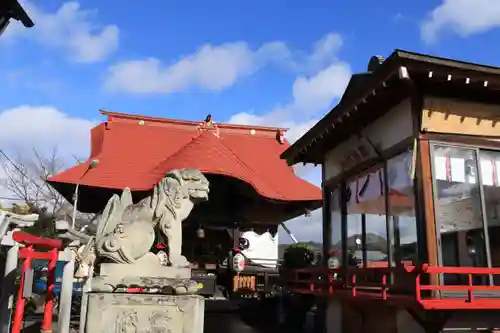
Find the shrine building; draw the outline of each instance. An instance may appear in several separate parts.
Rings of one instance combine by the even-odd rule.
[[[18,0],[3,0],[0,5],[0,35],[3,34],[13,19],[20,22],[26,28],[31,28],[34,26],[34,22],[32,20],[26,12]]]
[[[238,222],[278,223],[321,207],[321,192],[317,187],[298,177],[290,166],[278,157],[290,144],[282,137],[286,129],[271,127],[218,124],[206,126],[199,122],[158,118],[101,111],[108,119],[91,129],[91,152],[88,160],[50,178],[49,183],[71,203],[78,191],[78,211],[99,213],[113,194],[119,193],[128,186],[136,200],[148,195],[168,171],[185,167],[196,168],[205,174],[210,182],[210,202],[197,205],[189,219],[203,216],[204,223],[231,224]]]
[[[353,75],[338,105],[281,155],[291,166],[300,163],[320,164],[322,168],[323,212],[323,247],[325,259],[332,251],[340,254],[337,267],[326,269],[321,273],[312,269],[297,271],[298,275],[309,273],[309,278],[303,278],[303,284],[290,283],[297,293],[315,294],[327,303],[326,318],[328,332],[431,332],[496,331],[500,326],[500,68],[397,50],[386,59],[377,56],[370,59],[367,71]],[[329,283],[314,282],[314,274],[328,274]]]
[[[197,204],[183,223],[182,234],[182,251],[191,264],[193,278],[201,287],[200,294],[211,297],[221,290],[229,297],[271,297],[278,290],[279,272],[279,250],[278,227],[288,220],[303,215],[322,206],[322,198],[320,188],[298,177],[279,155],[290,146],[284,136],[286,129],[282,128],[215,123],[209,114],[203,122],[159,118],[100,111],[108,118],[91,130],[91,152],[88,160],[50,178],[49,183],[81,212],[100,214],[113,194],[119,194],[126,188],[130,189],[135,203],[152,193],[153,189],[169,171],[185,168],[199,169],[209,181],[208,201]],[[158,231],[152,252],[160,252],[169,245]],[[236,266],[232,260],[239,260]]]

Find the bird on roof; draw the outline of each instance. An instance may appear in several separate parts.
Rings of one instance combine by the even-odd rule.
[[[215,122],[214,122],[211,114],[208,114],[204,121],[203,121],[197,126],[198,130],[202,130],[201,131],[209,129],[213,129],[215,130],[213,133],[215,136],[219,138],[220,136],[219,128],[218,127]]]

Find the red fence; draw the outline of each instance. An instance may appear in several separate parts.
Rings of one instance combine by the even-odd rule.
[[[340,268],[336,269],[310,268],[300,269],[284,272],[284,284],[287,289],[294,293],[322,296],[351,298],[359,301],[366,300],[379,300],[395,303],[400,306],[418,306],[429,310],[462,309],[500,309],[500,286],[490,284],[493,276],[500,276],[500,268],[452,267],[432,267],[427,265],[417,266],[355,268]],[[445,275],[452,275],[457,277],[453,285],[440,283]],[[475,283],[475,277],[482,277],[480,284]]]

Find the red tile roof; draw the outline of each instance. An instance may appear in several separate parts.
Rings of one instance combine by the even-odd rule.
[[[287,165],[286,161],[280,159],[280,154],[290,146],[288,142],[280,144],[276,137],[277,132],[285,129],[225,124],[218,124],[220,137],[215,137],[213,130],[201,131],[197,129],[198,122],[174,120],[130,115],[100,111],[108,117],[108,121],[97,125],[91,132],[91,155],[88,161],[67,170],[49,179],[50,183],[66,183],[116,189],[128,187],[132,190],[148,190],[153,188],[167,171],[177,168],[189,167],[196,168],[205,173],[225,175],[239,179],[248,183],[262,196],[271,199],[287,201],[321,201],[321,192],[319,188],[296,176],[292,168]],[[99,162],[96,168],[88,170],[89,163],[96,158]]]

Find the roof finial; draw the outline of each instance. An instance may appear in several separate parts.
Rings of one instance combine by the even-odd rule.
[[[368,72],[374,72],[384,61],[385,60],[384,57],[380,56],[372,56],[369,61],[368,68]]]

